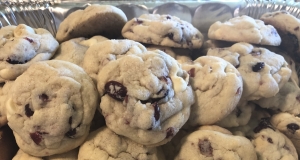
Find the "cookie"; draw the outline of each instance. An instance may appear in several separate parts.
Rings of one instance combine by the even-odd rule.
[[[189,117],[190,111],[190,107],[194,102],[194,98],[192,90],[188,83],[189,76],[186,71],[182,70],[178,62],[167,54],[159,50],[145,52],[140,55],[131,54],[111,62],[104,66],[98,75],[98,82],[97,87],[100,95],[102,96],[100,106],[102,113],[105,118],[107,127],[118,134],[129,138],[138,143],[149,146],[156,146],[164,144],[171,140],[185,123]]]
[[[176,47],[176,49],[168,47],[154,45],[147,47],[148,52],[149,51],[152,51],[158,49],[166,53],[175,59],[180,63],[183,63],[192,61],[192,60],[187,51],[186,52],[184,51],[178,50]],[[176,51],[181,53],[174,53],[177,52]],[[183,53],[184,52],[186,53]]]
[[[262,15],[260,19],[266,23],[271,25],[275,27],[282,39],[282,42],[280,46],[282,48],[290,54],[295,60],[299,62],[300,58],[299,53],[300,55],[300,50],[299,46],[300,42],[299,43],[300,34],[300,30],[299,26],[300,24],[300,20],[286,11],[282,10],[283,11],[268,12]]]
[[[98,97],[97,90],[89,76],[85,73],[83,69],[76,65],[69,62],[54,60],[39,62],[32,65],[20,76],[16,79],[8,94],[9,96],[7,103],[7,114],[8,124],[13,130],[18,145],[25,153],[35,156],[40,157],[63,153],[71,150],[79,146],[85,139],[88,135],[92,119],[98,104]]]
[[[19,148],[18,147],[16,142],[12,131],[9,127],[10,126],[6,125],[0,128],[0,145],[1,155],[0,159],[3,160],[11,160],[17,152]]]
[[[256,105],[250,102],[243,102],[245,103],[240,102],[239,103],[233,111],[227,116],[215,124],[223,127],[236,127],[246,125],[249,121],[251,117],[252,111],[254,110],[255,106]]]
[[[258,157],[258,159],[283,159],[294,160],[298,160],[298,156],[295,148],[293,144],[290,139],[287,138],[284,134],[277,130],[269,123],[265,121],[261,121],[257,127],[253,129],[255,133],[253,138],[251,141],[254,146],[256,152]]]
[[[124,26],[127,21],[127,18],[124,12],[118,8],[110,5],[102,5],[94,4],[87,7],[83,10],[78,10],[72,13],[64,19],[61,23],[59,27],[56,35],[56,39],[60,42],[64,42],[65,41],[73,38],[84,37],[88,38],[96,35],[100,35],[109,38],[109,39],[114,38],[118,38],[121,34],[122,27]]]
[[[190,134],[184,138],[181,142],[182,144],[179,153],[174,160],[188,159],[203,160],[217,159],[240,160],[240,159],[247,160],[256,160],[257,158],[254,148],[250,141],[246,138],[241,136],[236,136],[225,134],[219,132],[208,130],[199,130]]]
[[[116,134],[107,127],[102,127],[91,133],[86,140],[81,146],[79,150],[78,160],[99,160],[120,159],[133,160],[137,159],[158,160],[164,160],[164,157],[158,153],[159,151],[154,147],[150,148],[134,142],[131,140],[122,136]]]
[[[268,50],[264,48],[255,47],[250,44],[246,43],[237,43],[228,48],[220,48],[210,49],[206,55],[213,56],[217,56],[222,58],[226,60],[235,66],[240,73],[243,79],[243,90],[242,99],[246,101],[255,100],[262,98],[268,98],[274,96],[278,93],[280,88],[288,81],[291,75],[291,71],[288,67],[288,64],[282,56]]]
[[[208,31],[208,37],[211,39],[216,40],[220,40],[234,42],[244,42],[254,44],[268,45],[275,46],[279,46],[281,42],[281,38],[274,27],[270,25],[265,25],[263,21],[249,17],[249,16],[244,15],[242,16],[235,17],[223,23],[219,21],[216,22],[211,25]]]
[[[296,115],[300,114],[300,89],[298,86],[298,85],[291,81],[290,81],[286,83],[285,84],[279,91],[275,96],[268,98],[263,98],[253,102],[259,105],[263,108],[267,108],[275,111],[276,112],[286,112],[291,114]]]
[[[189,73],[190,77],[190,83],[194,92],[196,102],[192,105],[191,110],[191,114],[189,119],[186,126],[195,127],[202,125],[208,125],[213,124],[224,118],[228,115],[234,110],[240,99],[243,91],[243,83],[242,78],[237,70],[233,65],[226,61],[218,57],[210,56],[203,56],[198,58],[190,64],[186,63],[182,65],[183,69]]]
[[[6,107],[6,103],[8,96],[9,95],[7,95],[9,91],[13,85],[13,81],[8,81],[6,82],[4,83],[6,84],[0,84],[1,85],[0,90],[0,128],[5,125],[6,125],[8,121],[7,122]]]
[[[89,39],[86,39],[82,37],[81,38],[77,38],[71,39],[62,43],[59,47],[54,57],[52,58],[55,60],[62,60],[70,62],[78,65],[82,67],[82,65],[84,57],[85,52],[87,51],[90,46],[96,43],[106,40],[108,40],[107,38],[100,36],[95,36]]]
[[[203,35],[195,28],[189,23],[185,21],[181,20],[177,17],[169,15],[148,14],[144,14],[139,17],[132,19],[126,23],[122,30],[122,34],[125,38],[133,40],[144,43],[165,46],[180,48],[201,48],[203,41]]]
[[[87,73],[94,81],[96,84],[97,82],[97,77],[102,68],[111,61],[115,60],[125,55],[136,54],[142,54],[142,53],[147,51],[147,49],[141,44],[137,42],[130,40],[105,40],[107,41],[100,42],[95,45],[91,46],[86,52],[83,60],[82,65],[84,69]]]
[[[1,52],[0,59],[0,83],[9,80],[13,80],[23,73],[32,63],[39,61],[49,60],[53,56],[55,52],[58,47],[58,43],[55,39],[51,34],[51,33],[44,29],[40,28],[35,29],[30,27],[23,24],[17,25],[19,26],[14,26],[4,27],[0,29],[0,48]]]
[[[13,158],[12,160],[77,160],[78,156],[78,148],[77,148],[75,149],[74,149],[70,151],[63,153],[49,156],[45,157],[36,157],[28,154],[24,152],[20,149],[19,149],[17,153]]]
[[[300,118],[291,114],[281,112],[283,113],[276,114],[272,116],[270,121],[273,126],[288,137],[291,141],[295,147],[299,156],[300,152],[300,134],[299,130],[300,122]]]

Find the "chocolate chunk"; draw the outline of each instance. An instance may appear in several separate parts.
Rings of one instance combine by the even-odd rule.
[[[208,139],[204,139],[204,140],[199,139],[198,146],[201,154],[207,157],[213,157],[213,149],[211,145],[211,144]]]
[[[257,62],[253,67],[252,65],[252,70],[255,72],[259,72],[260,71],[264,68],[265,64],[264,62]]]
[[[166,139],[170,137],[174,136],[175,133],[173,132],[175,132],[173,127],[171,127],[167,129],[166,132]]]
[[[113,98],[119,101],[123,101],[125,98],[127,94],[127,88],[120,83],[115,81],[110,81],[105,84],[105,90],[108,95]]]
[[[158,121],[160,117],[160,108],[157,103],[153,103],[152,105],[154,108],[154,117],[156,121]]]
[[[298,127],[300,126],[294,123],[292,123],[287,125],[288,130],[294,134],[296,131],[297,130],[299,130],[300,128]]]
[[[34,113],[34,111],[32,111],[28,103],[27,105],[26,103],[25,108],[25,114],[27,117],[31,117]]]
[[[254,133],[259,133],[261,130],[269,128],[275,131],[274,127],[270,124],[270,118],[262,118],[260,122],[256,128],[253,129]]]

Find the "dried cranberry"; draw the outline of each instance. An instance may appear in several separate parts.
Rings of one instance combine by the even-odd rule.
[[[166,19],[170,19],[172,18],[168,15],[167,17],[166,15]]]
[[[287,126],[288,130],[290,130],[293,134],[297,131],[295,130],[299,130],[300,128],[298,127],[300,126],[294,123],[289,124]]]
[[[42,140],[42,134],[39,132],[33,132],[35,133],[30,133],[30,136],[33,141],[38,145],[39,145]]]
[[[9,58],[5,60],[7,61],[6,62],[10,64],[24,64],[24,63],[14,60],[13,60]]]
[[[31,39],[27,37],[23,38],[25,39],[31,43],[35,42]]]
[[[39,100],[40,98],[43,102],[47,102],[49,98],[48,95],[47,95],[43,93],[44,94],[39,95]]]
[[[138,24],[142,24],[143,22],[143,21],[137,18],[136,17],[136,21]]]
[[[166,132],[166,139],[170,137],[174,136],[175,133],[173,132],[175,132],[173,127],[171,127],[167,129]]]
[[[198,146],[201,154],[206,156],[207,157],[213,157],[213,149],[210,142],[207,139],[203,140],[200,139],[198,143]]]
[[[34,113],[34,111],[32,111],[28,103],[27,105],[26,103],[25,108],[25,114],[27,117],[31,117]]]
[[[125,98],[127,94],[127,88],[120,83],[115,81],[110,81],[105,84],[105,90],[108,95],[113,98],[119,101],[123,101]]]
[[[264,62],[257,62],[257,65],[256,63],[253,67],[252,65],[252,70],[255,72],[259,72],[260,70],[264,68],[265,64]]]
[[[188,73],[190,76],[191,77],[195,77],[195,68],[193,68],[189,70]]]
[[[160,117],[160,108],[157,103],[155,103],[153,104],[154,110],[154,117],[156,121],[158,121]]]
[[[273,144],[273,140],[271,138],[267,138],[267,141],[272,144]]]
[[[174,34],[172,33],[168,33],[167,35],[169,39],[173,40]]]

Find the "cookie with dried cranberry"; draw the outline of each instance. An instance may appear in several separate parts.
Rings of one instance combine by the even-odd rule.
[[[235,136],[215,131],[209,130],[198,130],[194,132],[182,139],[179,152],[175,159],[176,160],[186,159],[203,160],[219,159],[232,160],[241,160],[239,159],[248,160],[256,160],[257,158],[254,148],[250,141],[246,138],[241,136]]]
[[[17,153],[13,158],[12,160],[77,160],[78,158],[78,148],[74,149],[70,151],[64,153],[58,154],[53,155],[45,157],[37,157],[30,155],[26,153],[20,149],[19,149]]]
[[[279,46],[281,42],[281,38],[274,27],[270,25],[265,25],[263,21],[244,15],[242,16],[235,17],[223,23],[219,21],[216,22],[210,26],[208,33],[208,37],[211,39],[216,40],[220,40],[232,42],[244,42],[254,44],[268,45],[275,46]]]
[[[13,84],[13,81],[9,81],[5,82],[5,84],[0,84],[1,88],[0,86],[0,128],[5,125],[7,124],[6,106],[6,102],[8,97],[8,95],[7,95]]]
[[[125,55],[136,54],[142,54],[142,53],[147,51],[147,49],[141,44],[137,42],[130,40],[125,39],[123,40],[108,40],[97,43],[89,48],[86,52],[83,60],[82,65],[84,69],[87,73],[94,81],[96,84],[97,82],[97,77],[102,68],[111,61],[113,61],[122,57]]]
[[[229,115],[236,107],[242,95],[243,89],[243,82],[239,72],[233,65],[226,61],[221,58],[212,56],[202,56],[190,63],[186,63],[182,64],[182,68],[189,73],[190,77],[190,83],[192,88],[194,92],[196,102],[192,105],[191,110],[191,114],[186,126],[187,127],[196,127],[202,125],[210,125],[215,123]]]
[[[118,134],[129,138],[138,143],[149,146],[156,146],[164,144],[171,140],[185,123],[189,117],[190,113],[190,107],[194,102],[194,96],[191,88],[188,84],[189,76],[186,71],[182,70],[180,64],[170,56],[159,50],[145,52],[140,55],[131,54],[111,62],[104,66],[98,75],[98,90],[101,96],[102,96],[100,106],[102,113],[105,118],[106,124],[109,128]]]
[[[300,154],[300,126],[300,118],[291,114],[281,112],[283,113],[276,114],[272,116],[270,121],[273,126],[288,137],[294,145],[297,151],[298,155]]]
[[[55,39],[50,32],[42,28],[35,29],[23,24],[19,24],[21,25],[15,26],[4,27],[0,29],[0,49],[1,53],[0,58],[0,83],[9,80],[13,80],[20,75],[33,63],[39,61],[49,60],[54,54],[59,45]]]
[[[78,38],[71,39],[60,44],[60,45],[56,53],[52,59],[57,60],[62,60],[70,62],[78,65],[82,67],[82,65],[85,53],[88,49],[91,46],[96,43],[106,40],[108,40],[107,38],[100,36],[95,36],[89,39],[86,39],[82,37]]]
[[[271,25],[275,27],[282,39],[282,42],[280,46],[282,48],[286,51],[298,62],[299,62],[300,58],[300,50],[299,46],[300,42],[299,43],[300,33],[300,20],[286,11],[282,10],[281,11],[269,12],[265,13],[259,18],[266,23]]]
[[[69,62],[56,60],[49,60],[51,61],[38,62],[32,65],[20,76],[16,79],[8,94],[9,96],[7,103],[7,114],[8,124],[13,130],[19,147],[28,154],[39,157],[48,156],[55,154],[59,154],[73,149],[81,145],[89,133],[90,125],[98,103],[98,96],[96,87],[90,77],[86,74],[82,68]]]
[[[100,35],[106,37],[110,39],[115,39],[121,36],[121,31],[123,27],[127,21],[127,17],[123,11],[116,7],[111,5],[104,5],[94,4],[87,7],[83,10],[78,10],[72,13],[65,18],[61,23],[56,34],[56,38],[59,42],[63,42],[70,39],[75,38],[82,37],[89,38],[96,35]]]
[[[133,40],[144,43],[165,46],[179,48],[188,48],[193,49],[201,47],[203,42],[203,36],[200,31],[191,24],[177,17],[169,15],[149,14],[144,14],[137,18],[134,18],[126,23],[122,30],[122,34],[125,38]]]
[[[284,160],[282,159],[293,160],[298,160],[298,155],[296,150],[293,144],[289,138],[288,138],[282,133],[276,129],[267,121],[264,121],[264,120],[259,123],[257,127],[253,130],[255,134],[251,141],[254,147],[258,157],[258,159],[277,159]]]
[[[102,127],[98,129],[90,133],[90,134],[84,143],[80,147],[78,157],[79,160],[99,160],[120,159],[133,160],[137,159],[158,160],[164,160],[164,156],[159,155],[157,147],[147,147],[143,145],[137,143],[125,137],[118,135],[108,128],[106,127]]]
[[[242,99],[247,101],[252,100],[257,100],[261,98],[268,98],[274,96],[278,93],[280,88],[288,81],[291,75],[291,69],[288,68],[288,64],[282,56],[268,50],[264,48],[256,47],[250,44],[246,43],[237,43],[228,48],[220,48],[210,49],[207,54],[207,55],[220,57],[228,61],[235,66],[240,73],[243,79],[243,90]]]
[[[293,115],[297,115],[300,114],[300,89],[298,85],[294,82],[292,81],[286,82],[283,86],[275,96],[267,98],[263,98],[253,102],[259,105],[263,108],[267,108],[276,112],[285,112],[289,113]]]

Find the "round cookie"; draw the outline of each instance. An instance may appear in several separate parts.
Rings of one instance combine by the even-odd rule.
[[[69,62],[54,60],[39,62],[32,65],[20,76],[16,79],[8,94],[7,109],[7,113],[8,125],[13,129],[18,146],[25,152],[34,156],[40,157],[63,153],[78,147],[85,139],[88,135],[92,119],[98,104],[98,97],[97,90],[90,77],[85,73],[83,69],[76,65]]]
[[[300,55],[300,50],[299,46],[300,44],[299,40],[300,36],[300,30],[299,26],[300,24],[300,20],[286,11],[282,10],[281,11],[269,12],[266,13],[262,15],[260,19],[266,23],[271,25],[275,27],[277,30],[282,39],[282,42],[280,46],[282,48],[290,54],[295,60],[299,62],[300,58],[299,53]]]
[[[269,122],[265,121],[261,121],[259,124],[254,130],[255,133],[253,138],[251,141],[254,146],[256,152],[258,157],[258,159],[267,159],[294,160],[298,160],[298,156],[295,148],[293,144],[290,139],[287,138],[284,134],[277,130],[273,128],[273,127]]]
[[[144,52],[146,53],[139,55],[127,55],[109,63],[98,73],[98,90],[101,96],[102,96],[100,106],[102,113],[105,118],[107,127],[118,134],[129,138],[138,143],[149,146],[156,146],[164,144],[171,140],[185,123],[189,117],[190,111],[190,107],[194,102],[194,96],[191,88],[188,84],[189,77],[186,71],[182,70],[180,64],[174,59],[165,53],[159,50]]]
[[[32,63],[39,61],[49,60],[54,54],[59,44],[51,34],[50,32],[42,28],[35,29],[30,27],[23,24],[19,24],[21,25],[15,26],[4,27],[0,29],[0,49],[1,53],[0,58],[0,83],[9,80],[13,80],[23,73]]]
[[[191,110],[191,114],[186,126],[192,127],[196,127],[202,125],[210,125],[215,123],[224,118],[232,112],[235,108],[239,101],[243,91],[243,85],[242,78],[237,70],[233,65],[226,61],[218,57],[210,56],[203,56],[198,58],[190,64],[186,63],[182,65],[183,69],[189,73],[190,77],[190,83],[194,92],[196,102],[192,105]]]
[[[93,38],[87,39],[80,37],[82,38],[77,38],[71,39],[62,43],[59,47],[56,53],[52,59],[57,60],[62,60],[67,61],[73,63],[82,67],[82,65],[85,53],[91,45],[92,45],[105,40],[109,40],[107,38],[100,36],[94,36]]]
[[[78,160],[102,160],[119,159],[134,160],[138,159],[157,160],[164,160],[164,156],[159,153],[158,149],[154,147],[150,148],[137,143],[127,138],[118,135],[106,127],[102,127],[91,133],[86,140],[80,147],[78,156]]]
[[[18,149],[19,149],[17,145],[12,131],[9,127],[10,126],[6,125],[0,128],[0,147],[1,155],[0,159],[3,160],[11,160],[16,153],[17,153]]]
[[[268,98],[274,96],[278,93],[280,88],[288,81],[291,75],[291,70],[287,67],[288,65],[282,56],[274,53],[264,48],[255,47],[247,43],[237,43],[228,48],[220,48],[210,49],[206,55],[213,56],[217,56],[222,58],[226,60],[235,66],[240,73],[243,78],[243,90],[242,99],[246,101],[253,100],[257,100],[261,98]]]
[[[9,95],[7,95],[9,91],[13,85],[13,81],[6,81],[5,84],[1,84],[0,91],[0,128],[5,125],[6,125],[8,121],[7,122],[6,107],[6,103],[8,96]]]
[[[87,73],[93,80],[96,85],[97,81],[97,77],[102,68],[111,61],[115,60],[125,55],[136,54],[142,54],[142,53],[147,51],[147,49],[141,44],[137,42],[130,40],[107,40],[97,43],[97,44],[90,47],[89,48],[86,52],[83,60],[82,65],[84,69]]]
[[[235,17],[223,23],[219,21],[216,22],[211,25],[208,31],[208,37],[211,39],[216,40],[220,40],[234,42],[244,42],[248,43],[266,45],[279,46],[281,42],[281,38],[274,27],[270,25],[265,25],[263,21],[251,18],[251,17],[245,15],[241,16]]]
[[[19,150],[15,156],[14,156],[12,160],[77,160],[78,158],[78,148],[77,148],[75,149],[74,149],[70,151],[63,153],[49,156],[45,157],[36,157],[28,154],[24,152],[20,149]]]
[[[110,5],[102,5],[94,4],[87,7],[83,10],[78,10],[72,13],[64,19],[61,23],[59,27],[56,35],[56,39],[60,42],[64,42],[65,41],[73,38],[84,37],[88,38],[96,35],[100,35],[109,38],[109,39],[114,38],[118,38],[121,34],[122,27],[124,26],[127,21],[127,18],[124,12],[118,8]]]
[[[256,105],[250,102],[239,102],[239,103],[235,109],[227,116],[215,124],[223,127],[236,127],[246,125],[249,121],[251,117],[252,111],[254,110],[255,106]]]
[[[272,116],[270,121],[273,126],[288,137],[294,145],[297,151],[298,155],[300,154],[300,126],[300,118],[296,116],[292,115],[288,113],[282,113],[276,114]]]
[[[175,160],[187,159],[200,160],[222,159],[229,160],[241,160],[239,159],[248,160],[256,160],[257,158],[254,148],[250,141],[246,137],[236,136],[230,135],[219,132],[208,130],[199,130],[194,132],[183,138],[181,142],[179,154],[176,156]]]
[[[296,115],[300,114],[300,90],[299,86],[292,81],[286,82],[283,86],[275,96],[267,98],[263,98],[253,102],[259,105],[263,108],[267,108],[275,111],[276,112],[286,112],[291,114]]]
[[[177,17],[169,15],[148,14],[144,14],[137,18],[134,18],[126,23],[122,30],[123,37],[140,42],[150,44],[180,48],[201,48],[203,41],[203,35],[191,24],[185,21],[181,20]]]

